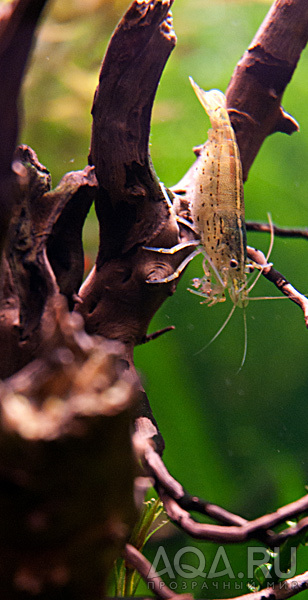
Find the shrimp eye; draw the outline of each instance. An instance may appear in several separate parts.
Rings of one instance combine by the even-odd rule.
[[[238,266],[238,261],[235,259],[231,259],[229,265],[230,263],[230,267],[235,268],[239,267]]]

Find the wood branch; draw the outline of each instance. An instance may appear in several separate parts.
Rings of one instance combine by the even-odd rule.
[[[172,282],[163,286],[146,284],[147,279],[169,276],[189,253],[189,248],[175,255],[157,256],[144,250],[143,245],[171,248],[182,240],[175,217],[170,211],[150,161],[148,150],[151,110],[157,86],[163,69],[175,42],[170,11],[172,0],[135,0],[119,24],[112,38],[102,65],[99,83],[94,99],[92,136],[89,162],[94,165],[99,185],[96,208],[100,226],[100,247],[95,267],[78,294],[83,302],[75,307],[83,315],[88,333],[97,333],[133,346],[144,341],[149,323],[156,311],[165,299],[175,291],[176,284]]]
[[[20,88],[29,53],[33,42],[33,37],[38,20],[47,0],[16,0],[8,4],[2,5],[0,9],[0,127],[1,135],[0,160],[0,254],[3,248],[14,201],[13,188],[13,177],[11,166],[18,136],[19,119],[18,102]]]
[[[242,526],[247,524],[247,520],[226,510],[218,506],[200,499],[196,495],[191,495],[185,490],[181,484],[170,475],[162,460],[150,444],[146,444],[144,454],[144,463],[146,470],[149,470],[149,475],[153,476],[160,487],[179,503],[180,507],[197,512],[215,519],[219,522],[229,525]],[[137,423],[137,432],[139,429],[139,423]]]
[[[45,204],[49,211],[48,226],[44,231],[47,256],[55,276],[59,290],[68,300],[69,309],[72,310],[74,303],[74,299],[77,294],[82,282],[84,273],[84,252],[82,242],[82,231],[86,217],[97,193],[97,183],[94,168],[89,166],[80,171],[67,173],[61,180],[57,187],[43,196],[40,203]]]
[[[139,87],[142,83],[136,74],[132,85],[130,71],[134,62],[129,64],[128,77],[124,72],[121,61],[127,68],[127,62],[119,56],[117,47],[122,35],[126,49],[128,31],[135,41],[134,23],[140,18],[140,9],[153,8],[153,12],[143,12],[141,18],[153,16],[156,2],[140,2],[133,5],[120,24],[110,45],[102,67],[99,86],[95,97],[93,111],[93,127],[90,160],[95,165],[99,186],[99,192],[96,204],[101,231],[99,253],[96,266],[79,293],[84,303],[75,308],[85,317],[87,330],[92,333],[100,332],[108,337],[120,339],[127,344],[131,369],[133,368],[132,347],[144,339],[149,318],[172,290],[172,286],[158,285],[154,297],[144,283],[145,271],[150,267],[155,271],[166,268],[163,262],[168,256],[168,265],[174,269],[179,256],[158,255],[156,261],[149,265],[140,245],[144,244],[165,248],[175,245],[181,238],[163,200],[160,196],[153,170],[149,178],[145,139],[139,131],[140,119],[135,127],[136,139],[130,134],[132,125],[130,108],[133,86],[139,91],[136,98],[140,98]],[[181,489],[175,497],[165,487],[157,485],[170,515],[190,534],[203,539],[208,533],[207,526],[194,521],[186,509],[197,509],[213,515],[227,525],[211,526],[210,539],[240,541],[250,537],[250,524],[243,518],[189,496]],[[145,449],[157,434],[157,429],[150,415],[143,415],[141,410],[136,422],[137,430],[146,440]],[[158,483],[167,474],[161,459],[156,470],[150,470],[150,474],[156,474]],[[260,539],[269,535],[257,524],[252,533]],[[144,57],[144,48],[150,48],[143,29],[141,38],[142,42],[140,52]],[[182,212],[188,209],[186,199],[175,199]],[[146,143],[148,139],[150,110],[146,109],[146,135]],[[122,146],[120,156],[113,147],[113,139]],[[151,103],[154,97],[157,81],[152,81]],[[123,80],[123,89],[115,84],[115,72],[121,85]],[[143,72],[143,63],[139,60],[137,68]],[[154,208],[151,203],[154,198],[159,199]],[[151,42],[156,44],[156,36],[152,35]],[[169,475],[171,488],[175,480]],[[175,235],[170,236],[170,223]],[[153,449],[152,457],[159,458]],[[109,68],[112,61],[114,72]]]
[[[169,518],[185,532],[196,539],[208,540],[218,543],[240,543],[253,539],[259,540],[273,548],[281,545],[286,539],[293,538],[300,533],[304,533],[308,528],[308,518],[302,515],[308,512],[308,494],[298,500],[278,509],[274,512],[249,521],[222,508],[202,500],[188,493],[177,480],[172,477],[150,442],[146,432],[140,427],[138,431],[143,440],[143,462],[147,476],[154,478],[159,495]],[[189,510],[206,515],[217,521],[219,524],[200,523],[190,516]],[[275,533],[274,528],[297,516],[302,516],[296,525]]]
[[[283,535],[273,533],[269,530],[293,516],[308,510],[308,501],[307,496],[273,513],[266,515],[240,526],[232,525],[229,526],[200,523],[191,517],[189,512],[181,507],[179,502],[166,493],[162,487],[158,486],[159,494],[167,514],[172,521],[188,534],[195,539],[208,540],[217,543],[241,543],[253,539],[260,540],[269,547],[273,548],[281,544],[288,538],[293,536],[292,528],[284,530]],[[303,522],[299,521],[296,534],[307,531],[308,527],[307,519],[302,519]]]
[[[13,280],[12,274],[6,257],[4,255],[1,262],[0,277],[0,343],[3,350],[1,357],[0,368],[0,378],[5,379],[14,373],[28,361],[28,353],[23,351],[23,348],[20,347],[20,339],[18,327],[19,321],[19,298]]]
[[[262,589],[258,591],[243,595],[238,597],[235,597],[231,600],[284,600],[294,596],[308,588],[308,570],[302,574],[289,579],[284,580],[277,584],[266,589]]]
[[[148,590],[154,592],[156,597],[164,599],[172,599],[172,598],[184,600],[192,600],[193,596],[190,594],[177,594],[168,587],[157,574],[152,567],[151,563],[133,546],[130,544],[126,544],[124,551],[124,557],[127,563],[137,571],[148,585]]]
[[[176,328],[173,326],[169,326],[159,330],[145,336],[141,343],[147,343],[151,341],[153,341],[162,335],[170,331],[172,331]]]
[[[276,0],[249,47],[236,67],[226,92],[227,104],[232,124],[235,130],[242,161],[244,180],[247,180],[248,172],[265,138],[275,131],[280,131],[290,134],[299,129],[295,120],[283,110],[281,103],[282,95],[292,76],[303,49],[306,45],[308,38],[308,6],[306,0]]]
[[[1,511],[0,522],[0,597],[9,600],[32,597],[39,599],[66,598],[99,600],[104,596],[106,579],[116,557],[120,555],[137,517],[133,497],[133,482],[136,468],[131,441],[131,407],[136,398],[135,384],[126,379],[122,350],[120,343],[89,337],[84,333],[81,316],[68,313],[63,299],[58,297],[53,303],[45,329],[40,358],[1,385],[0,396],[1,457],[0,462]]]
[[[42,319],[51,299],[60,293],[67,297],[69,308],[73,307],[73,299],[77,293],[82,280],[84,269],[84,256],[82,244],[82,230],[85,218],[96,193],[97,183],[93,168],[88,166],[82,171],[69,173],[64,176],[55,190],[51,191],[51,178],[47,169],[40,164],[35,153],[27,146],[20,146],[15,153],[12,167],[16,177],[15,194],[16,203],[10,225],[6,252],[8,259],[2,262],[2,279],[8,284],[1,290],[0,307],[1,322],[0,335],[1,343],[6,342],[7,351],[11,361],[5,360],[1,362],[0,377],[6,377],[11,375],[33,358],[40,343]]]
[[[20,194],[17,200],[10,226],[8,247],[7,254],[20,304],[20,324],[21,339],[27,338],[39,327],[43,310],[47,299],[59,292],[54,275],[46,258],[46,253],[44,243],[44,230],[48,223],[49,214],[44,211],[44,207],[41,203],[42,196],[50,189],[51,178],[47,169],[39,163],[36,154],[26,146],[22,146],[16,151],[13,168],[19,180]]]
[[[256,222],[246,221],[246,231],[263,232],[270,233],[273,228],[274,235],[280,237],[301,238],[308,239],[308,228],[302,228],[280,227],[275,225],[271,225],[268,223],[260,223]]]
[[[247,257],[259,265],[264,265],[262,271],[262,275],[271,282],[288,298],[299,306],[302,310],[304,315],[306,327],[308,328],[308,299],[302,294],[278,271],[270,264],[269,265],[266,258],[262,252],[247,246]]]
[[[93,106],[93,122],[90,163],[95,165],[99,188],[96,205],[100,226],[100,248],[95,268],[80,291],[82,302],[76,309],[85,319],[87,331],[118,339],[132,346],[146,339],[146,331],[151,317],[168,295],[175,291],[175,283],[150,287],[144,283],[155,271],[162,279],[172,272],[188,253],[169,255],[143,254],[142,245],[169,248],[190,238],[187,231],[180,232],[159,190],[157,180],[148,159],[148,142],[151,108],[159,77],[174,43],[168,11],[172,2],[144,1],[134,2],[120,23],[110,43],[102,68]],[[263,96],[258,102],[265,113],[259,123],[267,123],[268,113],[264,97],[271,102],[271,115],[275,113],[273,106],[273,89],[279,90],[278,112],[283,90],[290,78],[306,40],[307,29],[304,25],[307,12],[307,7],[301,20],[300,35],[295,36],[293,26],[285,32],[286,17],[295,23],[303,0],[293,0],[287,3],[283,0],[278,0],[275,4],[247,52],[266,76],[259,76],[256,98]],[[237,67],[228,89],[227,98],[233,100],[232,91],[245,73],[246,63]],[[267,60],[254,57],[253,50],[260,46]],[[289,37],[287,43],[279,44],[283,34]],[[262,96],[259,86],[269,84]],[[256,77],[256,72],[251,68],[249,78]],[[269,60],[273,37],[273,60]],[[273,126],[268,130],[263,128],[264,136],[273,130]],[[274,53],[275,47],[279,48],[280,55]],[[241,110],[237,104],[235,110]],[[246,134],[243,128],[243,140]],[[180,210],[184,206],[181,200]]]
[[[101,230],[101,244],[97,264],[98,268],[108,255],[130,250],[135,245],[155,236],[162,229],[161,218],[167,219],[167,213],[156,200],[161,196],[157,179],[150,164],[148,150],[152,104],[162,71],[176,41],[169,11],[173,0],[144,0],[133,3],[119,24],[110,42],[101,70],[92,110],[93,120],[92,135],[89,162],[95,165],[96,174],[100,187],[100,194],[96,204]]]
[[[21,339],[29,338],[39,326],[45,305],[48,299],[60,291],[54,274],[58,274],[61,291],[71,299],[72,294],[77,292],[81,282],[83,273],[83,252],[81,244],[82,225],[93,199],[90,194],[85,203],[79,202],[79,212],[73,220],[72,202],[82,193],[82,187],[96,185],[94,174],[89,167],[83,172],[67,174],[54,191],[50,192],[51,179],[48,170],[40,164],[34,152],[26,146],[20,146],[16,152],[13,167],[18,178],[20,193],[17,197],[17,202],[10,228],[8,256],[20,303],[20,323]],[[52,233],[49,252],[54,270],[52,270],[46,254],[46,245]],[[61,239],[62,221],[67,225],[65,239]],[[73,268],[65,287],[65,273],[69,268]],[[70,226],[67,222],[67,215],[70,215]]]
[[[235,131],[240,151],[243,173],[243,181],[247,179],[249,170],[265,138],[275,132],[280,131],[290,135],[299,129],[298,124],[294,118],[284,111],[281,105],[282,96],[293,75],[302,51],[306,46],[308,38],[308,6],[306,0],[276,0],[247,50],[235,68],[226,92],[227,105],[232,125]],[[171,188],[176,193],[187,193],[193,182],[193,174],[200,155],[200,146],[193,148],[197,157],[196,161],[180,181]],[[188,198],[186,198],[186,207],[183,199],[177,204],[177,213],[189,218]]]

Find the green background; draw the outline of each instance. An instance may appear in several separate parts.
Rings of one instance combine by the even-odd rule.
[[[250,519],[297,499],[304,494],[308,478],[307,406],[308,378],[306,366],[308,335],[300,309],[286,300],[250,302],[247,311],[248,349],[245,365],[237,375],[244,348],[243,312],[239,308],[220,337],[207,348],[202,350],[222,324],[231,307],[230,303],[209,307],[200,304],[199,299],[186,291],[192,278],[201,275],[201,262],[196,258],[189,266],[178,287],[176,294],[165,303],[153,320],[150,331],[175,324],[176,330],[151,343],[136,350],[136,362],[166,443],[165,462],[171,472],[189,491]],[[90,111],[100,63],[111,33],[128,2],[70,1],[63,4],[55,2],[42,28],[24,88],[25,106],[21,141],[33,146],[40,160],[51,170],[54,186],[66,171],[83,168],[87,162],[91,122]],[[189,75],[205,89],[217,88],[225,91],[235,66],[256,32],[270,6],[267,2],[246,2],[193,0],[176,0],[173,7],[174,25],[179,41],[162,76],[154,107],[151,135],[151,154],[158,176],[167,185],[174,185],[193,162],[192,147],[204,142],[209,123],[188,81]],[[245,188],[246,220],[266,221],[268,211],[276,225],[303,227],[307,226],[308,92],[308,57],[305,51],[283,99],[284,108],[298,120],[301,131],[289,137],[279,133],[267,138],[252,168]],[[232,571],[245,573],[236,590],[235,581],[219,576],[212,580],[171,578],[175,592],[193,592],[196,597],[227,597],[246,593],[247,549],[243,546],[225,546]],[[308,241],[276,238],[271,259],[278,270],[304,293],[308,291],[306,268],[308,257]],[[217,545],[196,542],[184,537],[175,528],[167,527],[163,538],[150,543],[145,553],[152,559],[160,544],[165,548],[171,564],[176,551],[186,546],[197,546],[205,553],[208,570],[217,550]],[[85,242],[89,266],[94,259],[97,247],[97,225],[93,210],[85,226]],[[248,243],[266,252],[269,245],[269,234],[248,234]],[[278,295],[277,290],[261,277],[252,294],[258,296]],[[298,573],[307,569],[307,551],[303,547],[298,556]],[[216,571],[222,570],[227,566],[221,561]],[[182,559],[188,564],[191,552]],[[192,580],[197,584],[192,591]]]

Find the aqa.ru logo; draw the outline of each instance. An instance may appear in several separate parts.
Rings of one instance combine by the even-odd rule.
[[[177,575],[185,579],[195,579],[199,577],[210,579],[216,579],[220,577],[229,577],[229,579],[244,578],[245,574],[242,571],[235,574],[232,568],[225,549],[223,546],[219,546],[213,559],[207,570],[205,557],[201,550],[193,546],[186,546],[177,551],[171,564],[165,549],[163,546],[159,546],[150,570],[148,576],[152,578],[166,574],[172,579],[176,579]],[[261,567],[264,578],[270,580],[274,574],[276,580],[294,576],[296,572],[296,547],[292,547],[290,553],[290,567],[287,572],[281,571],[280,564],[279,547],[275,548],[271,554],[272,562],[270,569],[268,565],[269,553],[265,548],[259,547],[247,547],[247,571],[246,575],[248,579],[253,579],[256,567]],[[197,558],[197,567],[190,564],[191,560],[188,561],[188,554],[195,564]]]

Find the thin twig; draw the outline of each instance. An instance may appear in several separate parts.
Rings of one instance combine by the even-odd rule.
[[[270,233],[272,228],[275,236],[284,237],[301,238],[308,239],[308,228],[297,228],[281,227],[274,225],[271,226],[269,223],[261,223],[246,221],[246,230],[248,231],[263,232]]]
[[[259,590],[259,591],[247,594],[237,597],[236,597],[231,600],[284,600],[293,596],[307,589],[308,587],[308,571],[304,572],[304,573],[289,579],[282,581],[274,586]]]
[[[124,551],[124,557],[127,563],[137,570],[141,576],[148,585],[149,590],[155,593],[156,596],[163,599],[180,598],[183,600],[191,600],[194,598],[189,594],[177,594],[168,587],[154,570],[151,564],[135,547],[130,544],[126,544]]]
[[[291,285],[289,281],[278,271],[271,266],[267,261],[265,255],[260,251],[247,246],[247,256],[260,266],[265,265],[261,273],[270,281],[287,297],[301,308],[304,314],[306,327],[308,328],[308,299]]]
[[[168,494],[179,502],[180,506],[187,510],[193,510],[201,514],[206,515],[224,524],[240,526],[246,524],[247,520],[230,512],[223,508],[211,503],[200,499],[199,497],[190,495],[177,480],[172,477],[168,471],[161,458],[150,444],[148,444],[145,454],[146,465],[150,468],[151,473]]]
[[[167,332],[175,330],[175,326],[168,326],[164,328],[156,331],[150,334],[145,335],[141,342],[141,344],[147,343],[156,339]]]
[[[308,530],[308,517],[304,517],[299,522],[276,534],[271,535],[272,544],[276,546],[280,545],[287,539],[297,536],[303,533]]]

